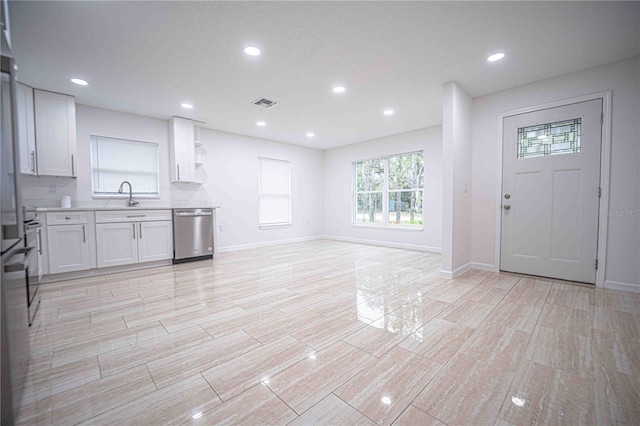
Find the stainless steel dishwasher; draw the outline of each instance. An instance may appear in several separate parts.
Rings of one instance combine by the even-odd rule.
[[[207,208],[182,208],[173,210],[174,252],[174,256],[173,263],[179,263],[213,258],[213,249],[214,245],[213,238],[214,231],[213,226],[213,209]]]

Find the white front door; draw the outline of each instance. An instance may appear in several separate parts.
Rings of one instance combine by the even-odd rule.
[[[602,98],[590,101],[506,117],[503,121],[503,152],[501,270],[595,284],[598,227],[601,136]]]

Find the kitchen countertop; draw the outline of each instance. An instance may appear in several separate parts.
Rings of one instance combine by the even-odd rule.
[[[53,212],[76,211],[110,211],[129,210],[133,211],[140,210],[167,210],[189,208],[187,209],[196,208],[206,208],[217,209],[221,206],[206,206],[184,207],[158,206],[128,207],[124,206],[118,207],[103,207],[95,206],[93,207],[73,207],[69,208],[53,207],[38,207],[36,208],[38,212]]]

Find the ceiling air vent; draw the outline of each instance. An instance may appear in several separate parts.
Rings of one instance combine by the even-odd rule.
[[[267,109],[272,108],[278,105],[280,103],[275,101],[274,101],[264,98],[260,98],[252,102],[253,104]]]

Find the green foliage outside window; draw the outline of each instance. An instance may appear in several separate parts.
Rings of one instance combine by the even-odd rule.
[[[358,162],[354,164],[355,182],[355,222],[388,225],[408,225],[421,226],[423,222],[423,213],[424,163],[422,152],[389,157]]]

